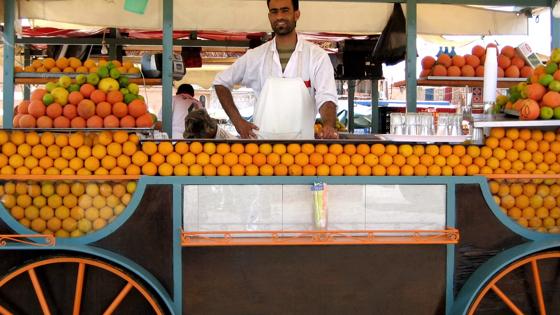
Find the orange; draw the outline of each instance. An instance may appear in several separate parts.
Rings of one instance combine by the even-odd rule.
[[[378,156],[372,153],[368,154],[364,157],[364,163],[370,167],[372,167],[378,164],[379,163],[379,159]],[[326,159],[325,160],[326,162]]]
[[[153,155],[154,154],[158,151],[158,147],[156,143],[152,142],[144,142],[142,145],[142,151],[149,156]]]
[[[421,156],[424,154],[425,154],[425,149],[424,145],[414,145],[413,148],[413,154],[420,157]]]
[[[218,167],[218,166],[223,164],[223,157],[221,154],[215,153],[210,156],[210,164],[214,165],[214,166]]]
[[[351,164],[357,167],[363,164],[364,162],[364,158],[363,156],[358,154],[355,154],[351,156]]]
[[[515,140],[519,138],[520,134],[519,130],[516,128],[508,128],[506,131],[506,137],[512,140]]]
[[[171,176],[173,173],[173,166],[167,163],[162,163],[162,164],[158,166],[158,174],[162,176]]]
[[[426,166],[419,164],[414,167],[414,172],[415,176],[426,176],[428,173],[428,168]]]
[[[420,159],[419,157],[415,155],[412,155],[406,158],[406,164],[410,165],[410,166],[414,167],[420,163]],[[393,161],[396,165],[395,155],[395,157],[393,157]]]
[[[196,155],[196,164],[201,165],[199,166],[204,166],[210,163],[210,157],[206,152],[202,152]],[[155,156],[152,156],[152,160],[153,158]]]
[[[402,156],[407,157],[411,156],[413,153],[413,149],[411,145],[407,144],[403,144],[399,146],[398,151]]]
[[[441,167],[445,166],[447,162],[446,158],[441,155],[436,155],[434,158],[434,164],[440,167]]]
[[[499,142],[499,147],[505,150],[508,150],[512,148],[513,146],[513,141],[511,139],[507,138],[501,138]]]
[[[531,152],[527,151],[528,150],[524,150],[519,153],[519,160],[526,163],[532,160],[532,156]]]
[[[504,159],[506,156],[506,152],[503,148],[499,147],[498,147],[494,149],[493,150],[492,156],[500,160]]]
[[[215,166],[211,164],[207,164],[203,166],[203,174],[206,176],[216,176],[217,172],[217,170]]]
[[[539,151],[532,153],[532,162],[537,163],[535,164],[541,163],[544,159],[544,154]]]
[[[220,176],[230,176],[231,174],[231,169],[228,165],[222,164],[217,167],[217,175]],[[229,149],[229,146],[228,147]]]
[[[400,167],[394,164],[392,164],[386,168],[386,175],[391,176],[399,176],[400,174]]]
[[[414,174],[414,168],[412,166],[408,165],[404,164],[406,165],[401,166],[400,171],[401,176],[413,176]]]
[[[181,155],[183,155],[187,153],[188,151],[188,144],[184,142],[177,142],[174,147],[174,151]],[[123,152],[124,150],[124,143],[123,145]],[[127,143],[126,141],[125,144]],[[132,143],[134,142],[129,142]]]
[[[544,140],[540,140],[539,142],[538,140],[538,151],[542,153],[548,152],[550,149],[550,143]]]
[[[274,173],[274,168],[270,165],[265,164],[260,167],[259,168],[259,175],[262,176],[272,176]],[[271,148],[270,149],[271,151]]]
[[[306,144],[301,145],[301,152],[306,154],[309,155],[315,152],[315,146],[313,144],[309,143],[304,143]]]
[[[174,150],[173,146],[171,142],[163,141],[165,142],[160,142],[158,145],[157,151],[164,156],[166,156],[173,152]],[[117,143],[113,143],[108,146],[115,145],[121,146]],[[210,153],[206,152],[209,154],[212,154]]]
[[[479,174],[480,173],[480,169],[478,165],[472,164],[467,167],[467,175],[471,175],[470,176]]]
[[[385,149],[386,154],[390,154],[388,155],[393,156],[397,154],[398,152],[398,148],[397,146],[393,144],[390,144],[386,146]]]
[[[385,153],[379,157],[379,165],[383,166],[385,168],[393,164],[393,157],[390,155],[386,153]]]
[[[337,164],[338,164],[344,167],[345,166],[350,164],[351,163],[351,159],[349,155],[345,153],[343,153],[337,156]]]
[[[303,166],[302,171],[303,176],[315,176],[316,174],[316,167],[310,164],[306,164],[308,165]]]
[[[363,156],[365,156],[370,153],[370,149],[369,145],[365,144],[362,143],[357,146],[356,151],[359,154]],[[318,144],[316,147],[316,151],[319,152],[319,146],[326,146],[323,144]],[[321,154],[325,154],[327,152],[320,152]],[[370,171],[371,173],[371,170]]]
[[[326,153],[323,157],[323,163],[324,163],[328,166],[330,166],[336,164],[337,160],[337,156],[331,153]]]
[[[372,172],[374,176],[385,176],[386,174],[386,167],[383,166],[383,165],[377,164],[379,165],[375,165],[372,169]]]
[[[499,145],[499,140],[495,137],[491,137],[493,136],[489,137],[488,137],[485,142],[485,145],[492,149],[494,149],[498,147]]]
[[[238,155],[232,152],[229,152],[225,154],[223,160],[225,165],[227,165],[231,167],[237,164],[238,164]]]
[[[287,147],[287,152],[290,154],[295,156],[296,154],[301,152],[301,148],[299,144],[297,143],[289,143]]]
[[[166,162],[172,166],[175,166],[181,163],[182,161],[182,156],[175,152],[171,152],[166,158]]]
[[[225,143],[219,143],[216,147],[216,151],[218,154],[225,155],[226,153],[230,152],[230,148],[229,144]]]
[[[480,151],[480,156],[483,158],[487,159],[491,157],[493,153],[493,149],[487,146],[483,146]]]
[[[376,143],[371,146],[371,148],[370,152],[376,156],[378,157],[385,153],[385,146],[382,144]]]
[[[202,152],[203,151],[203,147],[201,143],[199,142],[192,142],[191,144],[190,142],[189,148],[190,152],[196,155]],[[150,153],[146,152],[148,155],[152,155]]]
[[[457,156],[457,157],[461,157],[466,154],[466,148],[462,145],[454,145],[452,151],[453,149],[453,154]]]
[[[279,154],[272,152],[266,157],[266,163],[274,167],[275,166],[281,163],[281,158]]]
[[[281,155],[281,163],[284,165],[289,166],[293,164],[294,162],[294,156],[292,154],[288,153],[285,153]]]
[[[428,167],[434,163],[434,160],[432,156],[428,154],[424,154],[420,156],[420,163]]]
[[[259,146],[259,152],[265,155],[267,155],[271,153],[272,151],[272,146],[268,143],[261,143]]]
[[[331,144],[329,147],[329,153],[331,153],[335,155],[338,155],[342,153],[343,151],[343,146],[341,144],[335,143],[336,144]]]
[[[550,151],[555,154],[560,154],[560,141],[554,141],[550,143]]]
[[[539,141],[541,141],[543,139],[544,135],[542,131],[543,130],[537,129],[533,129],[531,132],[531,139],[538,142]]]
[[[243,153],[244,153],[245,149],[243,145],[244,144],[239,143],[235,143],[233,144],[232,144],[230,149],[232,153],[239,155]]]
[[[306,165],[309,163],[309,159],[308,155],[302,152],[296,154],[294,158],[295,164],[302,166]],[[348,159],[349,161],[349,158]]]
[[[444,157],[446,158],[452,154],[453,152],[453,150],[451,146],[449,145],[441,145],[439,149],[439,154]]]
[[[473,161],[472,157],[468,155],[465,155],[461,157],[461,161],[460,163],[466,167],[467,167],[473,163]]]
[[[272,151],[277,154],[280,155],[286,153],[286,147],[285,145],[280,143],[277,143],[273,145]]]
[[[301,176],[302,174],[302,167],[299,165],[295,164],[288,166],[288,171],[290,176]],[[331,170],[331,175],[333,175],[332,171]],[[342,174],[342,170],[341,172],[340,176]]]
[[[483,159],[485,158],[478,156],[480,157],[475,158],[474,160],[474,164],[475,164],[480,167],[484,167],[486,164],[486,159]]]
[[[492,128],[490,132],[490,136],[495,138],[499,139],[504,137],[506,133],[505,134],[505,129],[500,127],[494,127],[496,128]]]
[[[370,176],[372,171],[371,167],[365,164],[362,164],[358,166],[357,171],[358,175],[361,176]],[[318,175],[323,175],[321,174],[320,173],[321,167],[325,166],[326,167],[328,168],[328,166],[324,165],[322,165],[317,168]],[[329,175],[327,171],[327,174],[324,174],[324,177],[325,176]],[[369,145],[368,147],[368,152],[369,150]]]
[[[142,151],[138,151],[133,154],[131,159],[133,164],[139,166],[141,166],[148,162],[148,155]]]
[[[513,149],[508,149],[506,153],[506,159],[512,162],[517,161],[519,157],[519,152],[517,150]]]
[[[356,153],[357,150],[355,145],[353,144],[345,144],[343,148],[344,153],[348,154],[350,156]]]
[[[441,168],[442,174],[442,176],[451,176],[453,175],[453,171],[452,167],[451,167],[447,165],[446,165]]]
[[[256,153],[252,158],[252,164],[253,164],[258,167],[259,167],[266,164],[266,155],[262,153],[258,152],[260,153]],[[307,164],[306,162],[305,164]]]
[[[457,156],[453,154],[449,156],[448,156],[446,160],[446,164],[451,167],[454,167],[460,163],[460,158]]]
[[[240,165],[246,166],[252,164],[252,156],[246,153],[243,153],[239,155],[238,160]]]
[[[192,176],[201,176],[203,173],[203,169],[201,165],[197,164],[194,164],[189,167],[189,175]],[[145,172],[142,173],[146,174]],[[155,165],[154,166],[155,168]],[[143,168],[144,170],[144,167]]]
[[[330,176],[342,176],[344,173],[344,169],[341,165],[335,164],[333,165],[331,165],[329,170]]]
[[[288,175],[288,167],[282,164],[277,164],[279,165],[274,166],[274,170],[273,171],[274,175],[279,176],[284,176]]]
[[[498,168],[499,166],[499,160],[493,156],[486,161],[486,165],[492,169],[494,170]]]
[[[467,173],[467,167],[466,169],[465,165],[459,164],[454,167],[453,168],[453,172],[454,176],[465,176]]]
[[[322,164],[323,162],[323,155],[319,153],[315,152],[314,152],[309,155],[309,163],[314,166],[316,167]],[[358,156],[357,154],[356,156]]]
[[[236,165],[231,166],[231,175],[234,176],[244,176],[245,174],[245,166],[244,166],[240,164],[236,164]]]

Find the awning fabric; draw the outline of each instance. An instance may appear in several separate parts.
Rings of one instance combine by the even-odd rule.
[[[124,11],[124,0],[55,0],[17,0],[18,18],[45,20],[50,22],[75,23],[87,26],[97,26],[140,29],[162,29],[163,5],[161,0],[149,0],[144,15]],[[262,0],[174,0],[174,30],[234,31],[243,32],[269,32],[270,26],[267,17],[266,1]],[[480,35],[527,35],[527,18],[522,15],[518,16],[511,12],[500,12],[457,5],[419,4],[417,15],[418,34]],[[321,32],[355,34],[372,34],[381,32],[392,10],[393,4],[389,3],[344,2],[328,1],[300,1],[301,16],[297,29],[301,32]]]

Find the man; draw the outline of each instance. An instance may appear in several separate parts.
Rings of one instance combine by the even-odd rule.
[[[214,84],[219,101],[238,132],[241,138],[269,138],[314,139],[313,127],[317,113],[320,113],[324,126],[319,137],[327,139],[339,138],[335,128],[337,95],[333,67],[326,52],[319,47],[298,37],[295,28],[300,15],[298,0],[267,0],[269,20],[275,35],[272,40],[254,49],[250,50],[225,71],[217,75]],[[253,116],[253,123],[244,120],[234,103],[231,90],[236,83],[252,88],[256,92],[258,99]]]
[[[192,85],[188,84],[181,84],[177,90],[176,95],[172,99],[172,132],[171,139],[182,139],[185,128],[185,119],[189,113],[194,109],[198,109],[203,107],[201,103],[194,98],[194,89]],[[162,119],[162,110],[161,108],[157,116],[159,121],[163,120]]]

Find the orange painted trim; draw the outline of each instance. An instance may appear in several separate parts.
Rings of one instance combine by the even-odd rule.
[[[444,230],[342,230],[320,231],[216,231],[194,232],[182,232],[182,246],[188,247],[209,246],[277,246],[300,245],[356,245],[379,244],[391,244],[408,245],[415,244],[419,245],[438,244],[456,244],[459,240],[459,230],[451,228]]]
[[[491,288],[513,312],[517,315],[524,315],[524,313],[509,299],[505,293],[499,289],[496,285],[493,285]]]
[[[103,314],[104,315],[112,315],[113,313],[116,309],[121,303],[127,295],[133,286],[131,283],[127,283],[127,284],[119,293],[107,309]]]
[[[49,308],[42,289],[36,274],[34,268],[32,268],[27,271],[29,275],[35,291],[37,298],[39,302],[44,315],[51,315]]]
[[[83,263],[79,263],[77,276],[76,283],[75,295],[73,309],[73,315],[79,315],[80,313],[81,305],[83,290],[84,279],[85,269],[85,264]]]
[[[138,180],[140,177],[140,175],[0,175],[0,180],[22,180],[45,181],[49,181],[72,180],[89,180],[93,181],[108,180]]]
[[[0,247],[6,247],[8,244],[8,242],[12,242],[34,246],[39,247],[54,247],[56,244],[56,239],[53,235],[33,234],[4,235],[0,234]],[[30,241],[36,239],[44,241],[44,243],[39,243],[32,241]]]
[[[531,267],[533,275],[533,280],[535,284],[535,292],[536,290],[537,299],[539,307],[540,315],[546,315],[546,307],[544,301],[544,296],[543,294],[541,280],[537,262],[536,260],[532,260],[531,263]]]
[[[484,176],[488,178],[489,179],[560,179],[560,174],[479,174],[476,176]]]
[[[0,314],[3,315],[13,315],[13,313],[12,313],[0,305]]]
[[[469,308],[468,315],[474,315],[487,292],[495,286],[495,284],[514,270],[527,264],[534,261],[536,262],[543,259],[560,259],[560,252],[556,251],[557,252],[548,252],[527,257],[523,259],[516,261],[495,275],[486,285],[480,292]]]

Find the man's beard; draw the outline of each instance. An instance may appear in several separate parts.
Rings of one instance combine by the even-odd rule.
[[[277,23],[273,23],[272,28],[275,34],[280,35],[285,35],[289,34],[294,31],[294,30],[296,26],[296,21],[291,22],[286,20],[283,20],[284,24],[280,26],[279,27]]]

